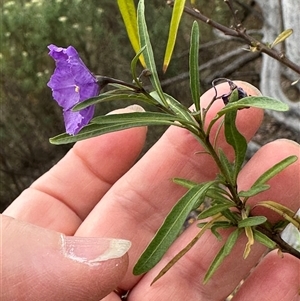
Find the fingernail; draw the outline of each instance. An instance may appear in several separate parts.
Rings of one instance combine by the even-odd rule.
[[[293,140],[288,139],[284,138],[277,139],[278,142],[284,142],[292,144],[295,146],[299,147],[300,145],[300,144]]]
[[[241,81],[234,81],[235,84],[239,86],[243,86],[241,87],[246,91],[248,95],[257,96],[261,96],[262,94],[256,87],[251,84],[247,82]]]
[[[142,107],[138,105],[134,104],[129,106],[128,106],[124,108],[117,109],[113,111],[108,113],[107,115],[114,114],[128,113],[133,112],[143,112],[145,111],[143,107]]]
[[[281,236],[281,238],[291,246],[297,250],[300,251],[300,232],[297,228],[297,227],[290,223],[286,226],[286,227],[282,232],[280,236]],[[300,210],[299,208],[295,215],[295,217],[300,217]]]
[[[81,237],[61,235],[62,244],[62,248],[64,256],[72,260],[82,263],[90,265],[96,265],[104,261],[121,257],[129,250],[131,246],[131,242],[127,240],[122,239],[100,238]]]
[[[132,105],[128,106],[124,109],[134,112],[143,112],[145,111],[144,108],[136,104],[134,104]]]

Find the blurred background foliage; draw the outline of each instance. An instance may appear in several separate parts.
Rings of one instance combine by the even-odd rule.
[[[46,171],[62,157],[71,146],[54,146],[49,143],[48,138],[65,131],[61,110],[52,98],[50,89],[46,85],[54,69],[54,62],[48,55],[47,45],[52,44],[64,47],[72,45],[77,49],[84,62],[93,73],[114,77],[131,82],[130,62],[134,55],[119,12],[116,1],[108,0],[55,0],[51,1],[41,0],[22,0],[8,1],[4,0],[2,6],[1,50],[0,54],[1,72],[0,88],[1,98],[0,132],[1,136],[0,171],[1,187],[0,191],[1,211],[40,175]],[[259,54],[239,64],[235,61],[248,52],[241,52],[241,44],[233,39],[219,40],[210,26],[200,24],[201,42],[200,63],[206,66],[200,75],[202,91],[210,87],[211,77],[227,76],[248,81],[256,85],[259,83]],[[187,105],[191,104],[186,73],[188,69],[188,55],[190,32],[193,19],[185,14],[181,23],[173,60],[166,74],[159,73],[165,90]],[[158,67],[162,65],[171,13],[171,9],[164,0],[148,0],[146,4],[148,26]],[[202,8],[202,12],[213,19],[230,27],[233,18],[222,0],[197,0],[197,6]],[[258,12],[252,9],[254,1],[243,0],[237,3],[241,18],[248,29],[256,29],[261,27],[262,19]],[[149,148],[165,129],[151,129],[145,151]],[[99,113],[104,114],[115,108],[128,105],[121,102],[96,107]],[[219,60],[226,52],[236,51],[222,61]],[[225,69],[233,65],[230,70]]]

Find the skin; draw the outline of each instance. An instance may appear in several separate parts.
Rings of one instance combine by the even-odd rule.
[[[202,281],[207,268],[222,245],[208,230],[197,244],[159,280],[150,287],[151,282],[168,261],[190,242],[199,231],[195,224],[191,225],[173,244],[159,264],[143,276],[132,276],[132,269],[136,261],[151,239],[172,207],[185,190],[170,181],[174,176],[201,182],[214,179],[218,169],[208,155],[200,154],[201,146],[187,131],[172,126],[138,163],[134,163],[143,146],[146,135],[146,128],[136,128],[106,135],[76,143],[72,149],[61,161],[24,191],[2,215],[2,240],[4,246],[2,264],[4,272],[2,276],[3,300],[95,300],[116,301],[121,299],[112,289],[131,290],[128,301],[165,300],[186,301],[191,300],[224,300],[243,279],[247,279],[233,300],[253,301],[259,296],[260,300],[286,301],[299,300],[300,279],[299,274],[300,269],[299,260],[287,254],[280,258],[275,251],[262,258],[267,249],[256,243],[246,261],[242,258],[247,238],[242,238],[208,283],[204,285]],[[132,247],[124,257],[109,260],[93,267],[71,261],[61,256],[59,241],[61,233],[71,236],[92,237],[110,237],[126,239],[132,241]],[[250,187],[260,174],[277,162],[292,154],[299,155],[300,149],[298,144],[287,140],[277,140],[261,148],[245,166],[239,176],[239,189],[244,190]],[[251,199],[252,205],[261,200],[271,200],[279,202],[295,210],[299,208],[300,186],[299,175],[300,163],[298,161],[269,181],[272,188]],[[256,109],[239,110],[237,126],[249,141],[260,125],[263,117],[263,111]],[[221,133],[217,144],[233,159],[233,151]],[[264,214],[273,221],[279,220],[280,216],[259,207],[252,212],[258,215]],[[201,103],[204,108],[215,94],[212,89],[202,96]],[[208,120],[224,105],[218,100],[208,113]],[[237,83],[253,96],[258,93],[245,83]],[[228,93],[227,84],[218,85],[219,94]],[[223,242],[231,231],[223,231]],[[216,130],[216,126],[212,131],[212,138]]]

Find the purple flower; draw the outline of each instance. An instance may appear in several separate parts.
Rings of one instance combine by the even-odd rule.
[[[77,134],[83,127],[89,123],[93,116],[95,107],[91,106],[77,112],[73,112],[72,107],[78,103],[95,96],[99,94],[99,86],[95,77],[91,73],[80,58],[75,48],[71,46],[67,48],[58,47],[54,45],[49,45],[49,55],[56,61],[56,68],[47,85],[51,88],[53,97],[63,109],[63,115],[67,134],[73,135]]]

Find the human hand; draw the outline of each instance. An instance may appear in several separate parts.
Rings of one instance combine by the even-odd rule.
[[[266,250],[263,246],[255,244],[248,258],[242,259],[246,239],[240,241],[206,286],[202,284],[204,274],[222,244],[208,230],[200,240],[171,270],[152,286],[150,284],[161,268],[193,238],[200,229],[192,224],[175,242],[159,264],[143,277],[132,276],[133,266],[173,205],[184,192],[183,188],[171,182],[171,178],[180,177],[200,182],[213,179],[218,171],[208,154],[195,154],[201,150],[199,143],[185,130],[171,127],[157,143],[140,161],[133,165],[143,145],[146,132],[146,128],[137,128],[102,136],[77,143],[61,161],[26,190],[19,197],[3,214],[16,218],[3,217],[2,226],[8,225],[3,232],[3,272],[4,300],[98,300],[102,298],[107,301],[121,300],[115,292],[109,293],[117,286],[123,291],[131,290],[127,300],[135,301],[158,300],[221,300],[226,298],[257,263]],[[281,258],[272,252],[261,261],[236,295],[235,300],[268,300],[297,300],[299,285],[299,262],[288,254]],[[62,251],[61,234],[78,237],[111,237],[131,240],[132,246],[127,255],[120,251],[117,258],[90,265],[71,260]],[[247,163],[239,177],[239,187],[244,190],[250,186],[261,173],[285,157],[294,154],[299,155],[299,146],[287,140],[279,140],[266,145]],[[253,202],[263,199],[272,199],[297,211],[299,204],[299,161],[270,180],[271,189],[253,198]],[[250,140],[261,123],[263,112],[257,109],[247,109],[238,112],[238,129]],[[218,146],[233,157],[232,148],[226,144],[224,137],[220,136]],[[217,101],[209,111],[208,119],[213,117],[223,104]],[[265,214],[274,221],[280,218],[264,209],[256,209],[257,214]],[[99,254],[93,253],[93,258],[100,255],[101,239],[97,238],[92,244]],[[214,92],[210,89],[202,98],[202,104],[210,102]],[[227,92],[227,84],[217,86],[220,94]],[[251,87],[240,84],[251,95],[257,94]],[[82,248],[89,242],[77,241]],[[223,237],[228,236],[228,231],[223,231]]]

